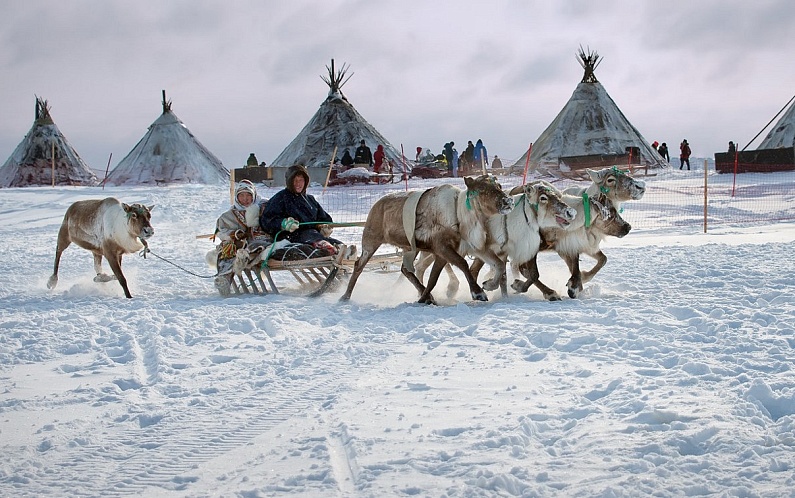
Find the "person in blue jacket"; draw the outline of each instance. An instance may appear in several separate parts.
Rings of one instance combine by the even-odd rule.
[[[474,148],[473,154],[474,164],[475,169],[479,170],[489,165],[489,161],[487,151],[481,139],[478,139]]]
[[[310,244],[314,247],[335,254],[344,244],[338,240],[330,237],[331,227],[324,224],[333,222],[332,218],[312,195],[306,194],[310,179],[307,169],[302,165],[295,165],[288,168],[285,175],[286,187],[271,198],[268,202],[260,218],[260,225],[266,231],[276,236],[277,240],[286,239],[294,243]]]

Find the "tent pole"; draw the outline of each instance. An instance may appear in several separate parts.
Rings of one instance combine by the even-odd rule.
[[[230,174],[230,205],[234,205],[235,199],[234,200],[235,182],[235,168],[232,168]]]
[[[752,138],[747,145],[740,150],[744,151],[769,125],[790,105],[790,104],[795,98],[795,94],[787,103],[763,128],[759,133]]]
[[[102,188],[104,191],[105,184],[108,176],[109,168],[111,161],[112,155],[112,151],[109,156],[108,164],[107,164],[105,176],[102,182]]]
[[[329,166],[327,173],[326,179],[324,185],[323,191],[324,193],[326,188],[327,188],[330,177],[331,171],[333,167],[335,156],[336,158],[337,146],[335,145],[333,152],[330,159]],[[332,66],[333,64],[333,58],[332,60]]]
[[[523,178],[523,182],[521,183],[525,184],[526,182],[526,178],[528,170],[529,164],[529,160],[533,145],[532,143],[531,143],[528,148],[526,162],[524,170]]]

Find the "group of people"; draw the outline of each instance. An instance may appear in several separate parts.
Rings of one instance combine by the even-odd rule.
[[[332,228],[328,224],[333,222],[332,218],[314,197],[306,192],[310,182],[309,172],[302,164],[289,167],[285,175],[286,187],[268,200],[260,198],[253,183],[245,179],[235,186],[233,205],[217,219],[215,235],[220,241],[216,262],[218,270],[215,285],[223,295],[228,294],[235,261],[239,250],[245,248],[250,259],[275,244],[280,250],[292,245],[300,246],[301,253],[312,257],[333,255],[346,247],[342,242],[331,237]]]
[[[459,155],[454,142],[451,141],[443,145],[442,155],[444,156],[450,176],[455,177],[459,177],[459,172],[463,175],[478,171],[489,166],[489,162],[487,150],[483,143],[482,139],[478,139],[474,145],[470,139],[463,153]]]
[[[680,145],[680,170],[682,170],[685,164],[690,171],[690,158],[692,151],[688,142],[687,139],[683,139]],[[664,141],[661,145],[657,141],[653,141],[652,146],[666,162],[670,162],[670,157],[667,144]]]
[[[367,146],[365,140],[361,140],[359,146],[355,149],[353,157],[347,147],[344,151],[340,163],[345,170],[357,167],[364,167],[378,174],[387,173],[391,170],[389,161],[386,155],[386,152],[382,143],[377,145],[375,153],[372,153],[371,149]]]

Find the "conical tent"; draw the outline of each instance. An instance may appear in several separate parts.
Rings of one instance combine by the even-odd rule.
[[[585,71],[585,75],[562,110],[532,145],[529,161],[529,169],[544,174],[558,175],[565,171],[566,165],[561,163],[560,159],[600,155],[626,155],[628,147],[637,148],[640,158],[635,157],[633,162],[655,168],[668,166],[665,161],[624,115],[596,78],[594,72],[600,61],[600,56],[594,52],[586,52],[581,48],[578,54],[580,64]],[[511,168],[524,168],[527,158],[526,152]]]
[[[321,77],[330,88],[328,95],[315,114],[301,131],[270,165],[276,167],[287,167],[297,164],[301,164],[307,167],[327,167],[333,159],[332,155],[336,146],[336,157],[341,158],[346,148],[352,156],[362,139],[366,144],[374,154],[378,145],[383,145],[387,157],[397,172],[402,170],[402,155],[370,124],[361,116],[342,93],[341,88],[350,77],[344,78],[348,68],[344,65],[340,70],[336,72],[333,59],[330,67],[326,66],[328,70],[328,77]]]
[[[784,114],[775,125],[760,144],[758,149],[768,149],[787,148],[795,146],[795,103],[792,103]]]
[[[113,185],[157,185],[177,183],[218,184],[228,182],[229,172],[218,158],[199,142],[178,117],[171,111],[171,100],[167,101],[163,90],[163,114],[150,125],[146,134],[128,154],[120,161],[107,178],[106,183]]]
[[[72,147],[55,124],[52,119],[47,101],[37,97],[34,124],[21,142],[0,169],[0,187],[22,187],[38,185],[76,185],[89,186],[97,184],[97,178]]]

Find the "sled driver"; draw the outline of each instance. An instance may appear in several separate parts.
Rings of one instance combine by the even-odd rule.
[[[279,240],[286,239],[294,243],[304,243],[332,254],[345,245],[338,240],[330,237],[332,228],[324,224],[334,222],[331,217],[312,195],[306,194],[309,183],[309,175],[307,170],[302,164],[289,167],[285,175],[286,187],[273,196],[268,202],[260,218],[260,225],[268,232],[276,236]]]

